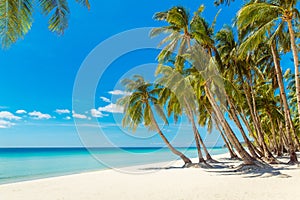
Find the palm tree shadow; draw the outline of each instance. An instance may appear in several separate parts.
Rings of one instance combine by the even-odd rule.
[[[292,170],[290,169],[285,167],[275,168],[271,166],[265,167],[263,168],[255,166],[244,166],[240,165],[242,166],[228,168],[223,170],[208,170],[206,171],[216,173],[220,175],[227,176],[242,175],[244,179],[245,178],[258,178],[256,177],[265,178],[277,177],[280,178],[290,178],[291,176],[281,172],[281,171]]]
[[[163,170],[178,169],[182,169],[186,168],[183,166],[179,167],[175,166],[170,166],[168,167],[153,167],[141,168],[138,170]]]
[[[201,163],[192,163],[192,164],[188,166],[184,165],[182,166],[178,166],[160,167],[153,167],[141,168],[138,170],[173,170],[180,169],[193,168],[210,169],[220,169],[229,168],[229,166],[227,165],[223,165],[226,163],[220,162],[216,163],[205,163],[207,164]]]

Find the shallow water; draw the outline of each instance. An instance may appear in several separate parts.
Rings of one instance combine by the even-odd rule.
[[[89,150],[82,148],[10,148],[8,149],[4,148],[0,150],[0,184],[43,178],[72,174],[83,172],[112,168],[117,168],[129,166],[176,160],[178,158],[171,153],[167,148],[124,148],[120,149],[116,148],[105,148],[89,149]],[[177,148],[189,157],[197,157],[197,152],[196,148]],[[221,148],[212,148],[208,150],[213,155],[221,154],[227,152],[227,149]]]

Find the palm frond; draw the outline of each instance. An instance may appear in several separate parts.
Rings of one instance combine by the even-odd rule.
[[[66,29],[68,26],[68,20],[70,12],[69,9],[68,4],[66,0],[50,0],[52,1],[46,0],[39,0],[40,8],[41,6],[43,14],[48,15],[52,14],[49,19],[48,24],[49,22],[49,26],[48,27],[50,31],[58,33],[59,35],[63,34]]]
[[[30,29],[32,25],[32,9],[33,11],[32,2],[29,0],[2,0],[4,1],[0,1],[0,34],[2,47],[5,48],[9,47],[11,44],[15,43],[18,39],[23,38],[23,37]]]
[[[89,9],[90,9],[90,5],[89,0],[76,0],[76,2],[88,8]]]

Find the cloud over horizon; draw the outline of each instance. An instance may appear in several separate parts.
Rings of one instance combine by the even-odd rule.
[[[17,109],[16,114],[26,114],[28,112],[25,110],[18,110]]]
[[[67,109],[57,109],[54,111],[58,114],[67,114],[71,113],[71,111]]]
[[[0,128],[9,128],[14,125],[16,124],[9,121],[4,120],[0,120]]]
[[[107,103],[111,103],[111,100],[107,98],[102,96],[103,97],[100,97],[101,100]]]
[[[27,114],[34,119],[39,119],[37,120],[44,119],[50,119],[53,117],[51,115],[42,113],[38,111],[34,111]]]
[[[82,119],[88,119],[88,117],[87,116],[83,114],[79,114],[74,111],[72,112],[72,116],[73,118]]]
[[[112,91],[107,92],[112,95],[129,96],[128,95],[132,94],[130,92],[119,90],[114,90]]]
[[[6,111],[1,111],[0,114],[0,119],[13,120],[19,120],[23,118],[16,116],[10,112]]]
[[[113,103],[108,104],[107,106],[101,107],[98,108],[98,111],[102,112],[117,113],[122,113],[124,112],[124,108],[123,107]]]

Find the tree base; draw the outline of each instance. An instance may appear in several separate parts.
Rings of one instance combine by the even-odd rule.
[[[220,162],[211,158],[211,159],[206,160],[207,163],[220,163]]]
[[[271,157],[262,157],[261,160],[268,164],[283,164],[283,163],[276,159],[277,158]]]
[[[199,163],[189,163],[184,165],[183,168],[201,168],[208,169],[213,168],[212,166],[205,162],[201,162]]]
[[[253,164],[242,164],[238,166],[234,169],[234,172],[250,172],[261,171],[263,169],[271,169],[273,168],[269,165],[265,163],[258,161],[253,161]]]
[[[294,152],[290,154],[290,161],[287,163],[290,165],[294,165],[299,164],[299,162],[297,158],[297,154]]]

